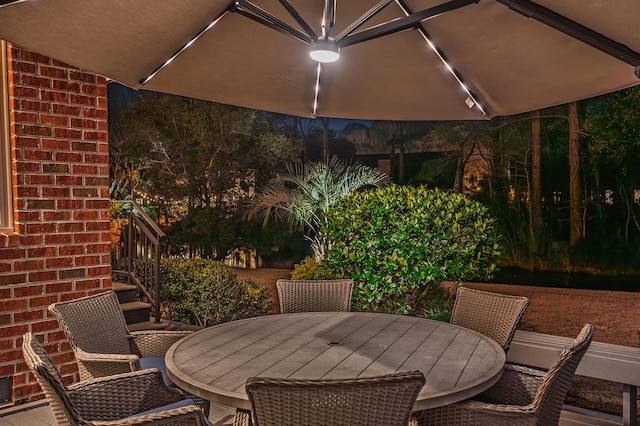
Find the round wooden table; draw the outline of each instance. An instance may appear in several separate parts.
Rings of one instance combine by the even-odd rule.
[[[230,322],[204,329],[184,338],[172,346],[165,356],[168,375],[180,388],[214,402],[246,410],[251,408],[244,386],[247,379],[253,376],[314,379],[329,378],[351,378],[389,374],[400,371],[421,370],[426,378],[426,384],[420,393],[414,406],[415,410],[427,409],[467,399],[492,386],[501,376],[505,361],[505,352],[496,342],[478,333],[452,324],[409,316],[353,312],[332,312],[271,315]]]

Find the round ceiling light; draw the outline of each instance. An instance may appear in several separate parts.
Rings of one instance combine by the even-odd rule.
[[[329,38],[330,39],[320,39],[316,42],[312,42],[311,47],[310,55],[313,60],[323,63],[329,63],[334,62],[338,60],[340,56],[340,50],[339,48],[333,39]]]

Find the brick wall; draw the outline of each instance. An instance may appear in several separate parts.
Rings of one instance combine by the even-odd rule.
[[[23,332],[31,331],[36,334],[69,382],[77,380],[77,369],[71,349],[56,321],[47,311],[48,304],[103,291],[111,286],[109,218],[109,190],[106,80],[102,77],[77,70],[49,58],[9,46],[8,58],[9,98],[15,233],[0,235],[0,377],[11,376],[14,404],[41,398],[39,387],[29,374],[22,358],[21,345]]]

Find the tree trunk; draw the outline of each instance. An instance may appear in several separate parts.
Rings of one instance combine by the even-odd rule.
[[[400,144],[399,148],[398,169],[398,183],[402,185],[403,183],[404,185],[405,163],[405,150],[404,141],[401,141]]]
[[[323,158],[324,164],[328,165],[329,161],[329,151],[328,147],[329,139],[329,130],[330,118],[321,118],[321,120],[323,127]]]
[[[576,102],[571,102],[568,107],[569,117],[569,160],[570,182],[570,245],[574,245],[582,236],[581,193],[581,186],[579,169],[580,163],[580,151],[578,129],[579,131],[579,122]]]
[[[540,110],[533,112],[532,123],[531,156],[531,178],[532,182],[530,198],[530,213],[531,217],[530,226],[530,243],[531,253],[535,255],[538,251],[539,247],[539,240],[540,230],[542,226],[542,210],[541,205],[542,195],[541,172],[541,127]]]

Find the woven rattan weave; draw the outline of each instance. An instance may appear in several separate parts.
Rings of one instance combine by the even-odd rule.
[[[557,425],[564,400],[576,369],[591,342],[594,327],[588,323],[583,328],[570,347],[564,350],[549,370],[545,372],[517,365],[507,365],[500,381],[487,391],[477,397],[478,400],[470,400],[420,412],[415,417],[419,426],[450,425],[480,425],[495,426],[518,425],[553,426]]]
[[[425,381],[422,373],[415,371],[375,377],[337,380],[310,380],[251,378],[247,381],[246,390],[251,402],[256,426],[324,426],[329,425],[338,426],[342,425],[359,426],[402,426],[407,424],[413,404]]]
[[[280,313],[287,313],[312,312],[328,312],[341,311],[346,312],[351,310],[351,300],[354,283],[352,279],[332,280],[287,280],[281,279],[276,282],[280,304]]]
[[[129,425],[146,424],[150,425],[205,426],[202,408],[192,404],[181,407],[127,419],[127,417],[183,400],[185,396],[181,391],[167,387],[163,382],[160,372],[156,370],[147,370],[122,374],[90,380],[66,387],[57,368],[32,333],[25,333],[23,340],[23,353],[26,362],[47,397],[59,426],[94,425]]]
[[[506,295],[472,289],[465,287],[459,287],[457,293],[451,319],[451,323],[473,330],[493,339],[507,351],[513,338],[516,328],[529,304],[529,299],[525,297]]]

